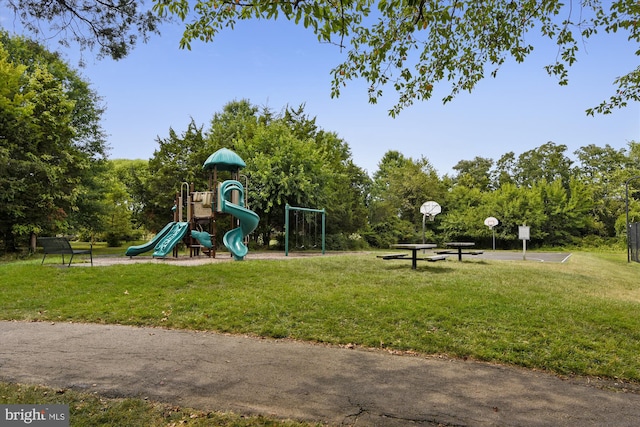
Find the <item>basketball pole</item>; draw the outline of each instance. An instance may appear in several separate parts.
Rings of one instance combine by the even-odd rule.
[[[493,246],[493,251],[495,251],[495,231],[494,227],[491,227],[492,232],[493,236],[493,240],[492,238],[493,243],[492,248]]]
[[[422,227],[423,235],[422,243],[425,244],[426,240],[425,224],[427,215],[429,216],[429,220],[432,221],[434,220],[435,216],[441,212],[441,206],[437,202],[433,201],[429,201],[422,204],[420,208],[420,211],[423,215]],[[423,248],[423,254],[426,252]]]

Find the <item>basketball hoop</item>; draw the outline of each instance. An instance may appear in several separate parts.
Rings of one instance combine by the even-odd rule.
[[[489,217],[485,219],[484,224],[490,228],[491,229],[499,224],[499,221],[494,217]]]
[[[423,204],[420,209],[420,213],[421,213],[426,216],[429,216],[431,221],[434,219],[435,215],[441,213],[441,207],[437,202],[433,201],[428,201]]]

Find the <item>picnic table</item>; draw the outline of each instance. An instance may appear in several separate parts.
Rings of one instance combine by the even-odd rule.
[[[417,269],[417,258],[418,260],[417,254],[419,250],[432,249],[438,246],[435,244],[396,244],[391,247],[398,249],[407,249],[412,251],[412,269]]]
[[[463,254],[470,255],[477,255],[482,254],[482,251],[473,251],[463,252],[463,248],[469,248],[475,246],[475,242],[448,242],[444,245],[455,250],[451,251],[450,250],[440,251],[436,253],[450,253],[454,254],[457,253],[459,262],[460,260],[461,262]]]

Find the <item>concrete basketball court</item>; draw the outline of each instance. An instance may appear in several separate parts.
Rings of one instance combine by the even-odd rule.
[[[537,262],[563,263],[568,261],[572,254],[568,252],[546,252],[526,251],[526,261]],[[473,256],[468,255],[463,257],[463,260],[474,259],[507,260],[512,261],[523,261],[523,251],[499,251],[485,250],[482,254]]]

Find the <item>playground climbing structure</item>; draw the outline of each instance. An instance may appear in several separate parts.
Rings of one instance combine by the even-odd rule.
[[[216,258],[219,221],[224,216],[230,216],[230,229],[223,235],[222,242],[236,260],[243,260],[248,252],[247,237],[258,226],[259,218],[256,213],[248,209],[248,199],[246,190],[240,181],[240,169],[246,166],[244,161],[233,151],[223,148],[212,154],[204,163],[203,169],[209,172],[208,191],[195,191],[194,184],[182,183],[180,190],[176,195],[173,211],[173,221],[168,224],[150,241],[142,245],[129,247],[126,256],[133,256],[153,250],[153,257],[167,257],[171,252],[175,258],[178,254],[177,246],[181,243],[187,246],[191,257],[202,253]],[[219,177],[226,174],[231,178],[220,182]]]

